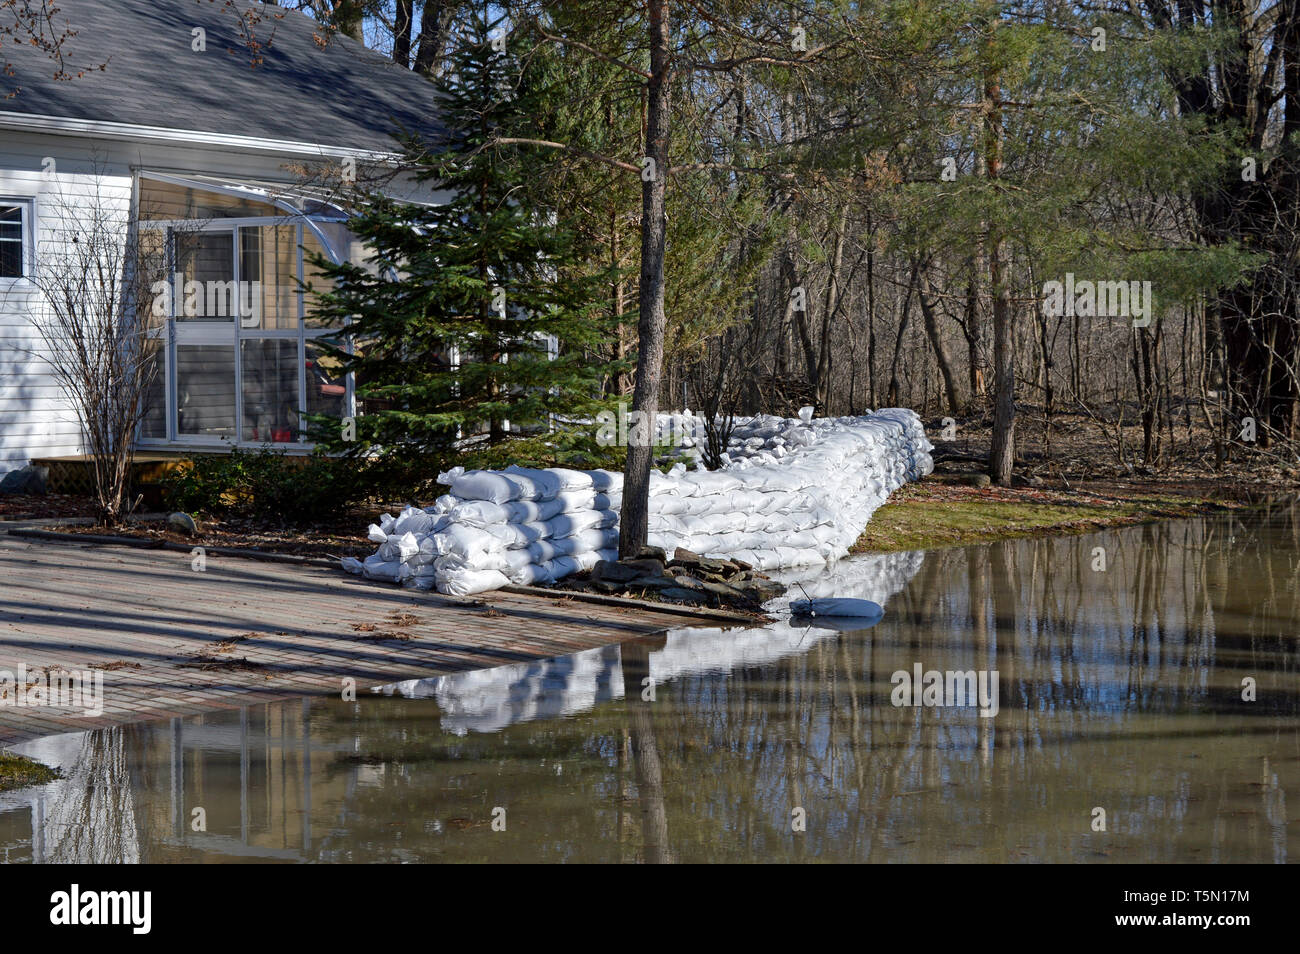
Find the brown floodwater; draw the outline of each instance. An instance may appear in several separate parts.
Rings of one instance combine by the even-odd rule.
[[[459,861],[1286,862],[1300,856],[1300,508],[1288,503],[1245,514],[1168,522],[1079,536],[1032,539],[924,553],[861,557],[802,579],[809,593],[872,598],[885,605],[884,619],[870,629],[830,629],[787,621],[752,630],[686,630],[557,659],[383,687],[355,702],[317,698],[37,740],[15,750],[63,768],[65,779],[0,796],[0,858],[10,861],[242,861],[333,862]],[[940,674],[940,688],[900,703],[917,669]]]

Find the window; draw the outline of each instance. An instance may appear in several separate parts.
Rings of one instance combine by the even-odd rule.
[[[25,252],[29,247],[29,232],[31,217],[31,203],[26,200],[17,200],[0,198],[0,279],[9,278],[24,278],[28,273],[28,263],[31,256]]]
[[[327,282],[304,259],[303,248],[333,259],[354,253],[357,242],[344,226],[341,212],[309,214],[252,199],[253,187],[181,185],[140,176],[140,224],[145,244],[163,264],[159,281],[171,290],[146,319],[155,372],[138,438],[145,444],[181,444],[188,446],[305,445],[303,414],[345,417],[354,407],[353,383],[322,345],[339,339],[341,330],[316,317],[316,295],[302,292],[304,277],[320,291]],[[145,208],[161,209],[158,214],[145,214]]]

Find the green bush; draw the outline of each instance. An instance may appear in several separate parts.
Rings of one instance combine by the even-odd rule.
[[[233,450],[229,455],[196,457],[190,466],[180,467],[162,481],[169,507],[195,513],[251,517],[273,523],[300,524],[331,518],[367,495],[364,471],[355,461],[315,454],[308,459],[286,457],[285,452],[267,448],[256,451]]]

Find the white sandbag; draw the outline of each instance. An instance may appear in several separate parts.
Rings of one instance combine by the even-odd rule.
[[[509,477],[499,473],[479,470],[466,472],[453,478],[451,483],[452,495],[462,500],[484,500],[499,504],[514,500],[524,499],[522,487]]]
[[[563,504],[561,512],[570,512],[593,508],[596,492],[589,488],[573,490],[563,490],[557,493],[554,498]]]
[[[436,551],[439,555],[453,553],[471,560],[479,556],[505,549],[503,541],[485,530],[458,525],[454,525],[433,537]]]
[[[462,570],[439,575],[436,584],[438,592],[448,595],[465,596],[497,589],[510,584],[510,580],[499,570]]]
[[[413,507],[407,507],[396,519],[392,532],[399,535],[410,533],[427,533],[435,522],[435,518],[421,509]]]
[[[542,522],[564,511],[568,503],[564,500],[557,498],[545,501],[512,501],[503,505],[508,515],[508,521],[513,523]]]
[[[651,470],[648,543],[670,552],[680,546],[710,556],[733,556],[764,570],[838,560],[847,553],[874,512],[894,490],[932,470],[931,447],[917,414],[894,408],[861,417],[815,418],[807,408],[796,421],[763,415],[737,420],[720,471],[702,471],[698,451],[693,452],[694,471],[679,463],[666,474]],[[503,471],[469,471],[454,467],[438,478],[452,488],[425,511],[408,507],[396,518],[384,513],[368,534],[379,549],[366,561],[343,564],[348,571],[415,584],[434,576],[446,592],[480,592],[506,578],[519,582],[548,582],[592,566],[599,558],[614,558],[623,482],[618,472],[511,467]],[[703,421],[686,412],[659,417],[677,435],[701,433]]]
[[[605,470],[596,470],[588,472],[592,479],[592,488],[598,492],[611,493],[622,493],[624,475],[619,472],[613,472]]]
[[[526,585],[545,586],[555,581],[553,571],[548,567],[530,562],[523,567],[508,574],[509,581],[517,585]]]
[[[457,503],[449,512],[449,516],[456,522],[467,526],[482,528],[510,521],[511,515],[508,504],[501,504],[486,500],[470,500]]]
[[[398,559],[404,563],[408,561],[420,552],[420,545],[414,534],[410,532],[406,532],[397,539]]]
[[[519,487],[519,496],[512,499],[533,500],[543,500],[553,498],[565,488],[562,479],[553,471],[525,468],[512,465],[504,469],[504,473],[509,475],[509,479]]]
[[[593,489],[594,480],[591,473],[563,468],[550,468],[546,471],[557,478],[560,482],[560,491],[576,491]]]
[[[401,565],[398,561],[387,561],[379,559],[375,554],[363,561],[363,575],[369,579],[382,580],[392,582],[398,582]]]

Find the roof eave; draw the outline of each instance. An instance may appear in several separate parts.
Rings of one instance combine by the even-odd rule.
[[[397,152],[382,151],[316,143],[268,139],[197,130],[186,130],[122,123],[0,111],[0,128],[68,136],[92,137],[125,141],[174,143],[184,145],[205,145],[245,151],[333,157],[351,157],[369,162],[390,163],[399,159]]]

